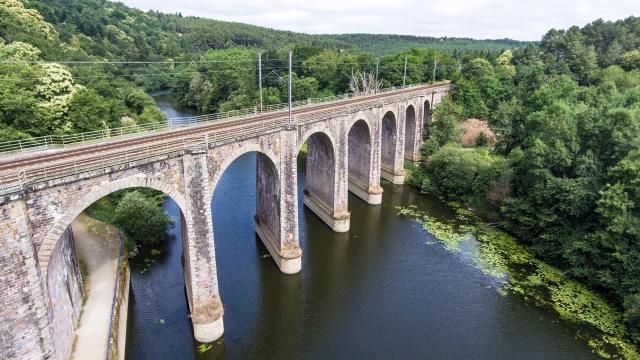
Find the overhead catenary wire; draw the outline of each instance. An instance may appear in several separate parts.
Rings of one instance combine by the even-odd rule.
[[[262,59],[257,65],[255,59],[244,58],[242,59],[210,60],[184,60],[176,61],[172,60],[162,61],[74,61],[70,60],[48,61],[0,61],[0,65],[22,65],[26,64],[33,65],[53,64],[72,65],[171,65],[181,64],[194,65],[219,64],[247,64],[246,70],[256,70],[256,65],[261,66],[257,71],[261,73],[261,69],[271,70],[266,76],[262,76],[261,79],[273,76],[283,79],[277,72],[290,69],[305,70],[305,66],[311,65],[332,64],[339,68],[349,67],[353,70],[354,66],[361,65],[359,71],[364,67],[372,71],[375,66],[377,73],[388,69],[399,73],[403,70],[398,68],[397,64],[379,64],[378,58],[376,61],[356,62],[312,61],[306,60],[287,63],[287,59],[271,58]],[[71,74],[74,80],[92,79],[127,78],[173,76],[192,74],[207,74],[224,73],[230,71],[238,71],[237,66],[229,69],[215,69],[199,68],[186,69],[177,67],[173,69],[160,72],[111,73],[105,69],[105,75],[93,75]],[[34,81],[41,80],[41,77],[0,76],[0,81]],[[265,61],[268,65],[264,66]]]
[[[106,78],[129,77],[152,76],[168,76],[188,74],[219,73],[225,73],[236,70],[238,69],[233,69],[217,70],[211,69],[195,70],[191,70],[185,71],[183,70],[170,72],[152,73],[119,74],[99,75],[72,75],[74,80],[83,79],[97,79]],[[41,80],[43,77],[6,77],[4,78],[0,78],[0,81],[7,81],[30,80]]]
[[[0,65],[23,65],[27,64],[32,65],[58,64],[65,65],[160,65],[164,64],[168,65],[177,64],[196,64],[219,63],[255,63],[255,59],[245,58],[246,59],[224,60],[186,60],[142,61],[84,61],[62,60],[33,61],[7,60],[0,61]],[[295,66],[309,64],[317,65],[326,64],[335,64],[339,66],[344,65],[375,65],[375,61],[369,61],[365,62],[341,61],[336,62],[330,61],[314,61],[305,60],[301,61],[293,61],[291,65]],[[287,59],[266,58],[261,62],[280,62],[286,65]]]
[[[141,64],[145,65],[154,64],[178,64],[201,63],[224,63],[255,62],[255,60],[246,58],[248,59],[224,60],[189,60],[173,61],[169,60],[165,61],[70,61],[66,60],[50,61],[24,61],[8,60],[0,61],[0,64],[26,64],[39,65],[44,64],[85,65],[123,65],[132,64],[136,65]],[[266,59],[263,61],[282,61],[279,59]]]
[[[72,75],[73,80],[101,79],[118,78],[156,77],[165,76],[173,76],[191,74],[205,74],[226,73],[239,70],[235,68],[233,69],[219,70],[207,69],[197,70],[151,73],[116,74],[100,75]],[[35,81],[42,80],[42,77],[21,77],[17,76],[15,77],[0,77],[0,81]],[[267,70],[271,70],[268,74],[262,77],[264,79],[275,73],[276,75],[278,71],[286,71],[286,68],[267,68]],[[396,68],[386,68],[394,71],[400,75],[403,70]],[[301,69],[303,68],[294,66],[293,69]],[[247,68],[247,70],[253,70],[258,68]]]

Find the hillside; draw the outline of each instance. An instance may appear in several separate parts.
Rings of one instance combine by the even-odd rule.
[[[23,2],[26,8],[36,9],[43,17],[46,22],[51,23],[59,34],[61,40],[83,50],[87,54],[111,59],[124,58],[131,60],[149,59],[156,57],[170,58],[217,49],[242,46],[269,49],[282,47],[288,45],[304,45],[335,49],[352,47],[350,45],[328,38],[265,28],[257,26],[192,17],[184,17],[179,14],[168,14],[152,11],[146,12],[114,2],[103,0],[63,0],[54,2],[37,0],[27,0]],[[0,24],[0,36],[8,40],[6,28]]]
[[[83,50],[86,54],[111,59],[123,59],[138,60],[158,57],[170,58],[217,49],[236,47],[248,47],[272,49],[293,45],[345,50],[361,49],[376,54],[384,54],[402,51],[412,47],[425,47],[447,52],[472,50],[497,52],[527,44],[512,40],[478,40],[463,38],[440,38],[394,35],[349,34],[345,35],[313,35],[272,29],[246,24],[150,11],[146,12],[115,2],[103,0],[62,0],[56,1],[26,0],[22,2],[26,8],[36,9],[46,21],[54,26],[62,41]],[[0,36],[8,40],[20,40],[19,34],[11,33],[7,25],[0,21]]]
[[[376,54],[386,54],[400,52],[412,48],[430,48],[441,52],[466,51],[480,51],[501,52],[507,49],[512,49],[527,45],[529,42],[507,39],[485,40],[479,40],[467,38],[458,38],[442,37],[443,38],[404,35],[379,34],[343,34],[339,35],[327,35],[328,38],[341,42],[355,46],[363,50]]]

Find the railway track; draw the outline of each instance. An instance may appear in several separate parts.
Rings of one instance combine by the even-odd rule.
[[[146,159],[181,151],[194,144],[202,144],[206,141],[211,142],[229,141],[239,136],[256,135],[269,130],[279,128],[288,122],[287,109],[278,111],[227,119],[189,127],[144,134],[138,136],[91,144],[81,144],[68,148],[35,152],[10,156],[0,157],[0,194],[14,192],[16,188],[22,189],[25,184],[69,175],[75,173],[88,171],[133,161]],[[405,93],[401,90],[331,102],[302,106],[293,109],[292,115],[301,122],[312,121],[319,116],[327,116],[348,110],[354,106],[363,107],[371,106],[385,99],[393,100]],[[411,93],[422,90],[441,87],[448,84],[435,84],[410,88],[406,92]]]

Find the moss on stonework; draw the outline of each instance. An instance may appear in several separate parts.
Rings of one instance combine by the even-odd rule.
[[[620,311],[611,305],[601,296],[580,283],[569,278],[560,270],[536,258],[531,250],[521,244],[508,233],[485,223],[473,212],[455,203],[449,203],[456,211],[456,221],[445,222],[428,215],[414,206],[406,207],[398,207],[398,214],[416,219],[448,251],[458,254],[472,262],[477,269],[499,281],[496,289],[502,296],[515,295],[534,305],[554,310],[560,318],[576,327],[577,335],[586,340],[593,352],[604,358],[640,359],[640,354],[631,342]]]

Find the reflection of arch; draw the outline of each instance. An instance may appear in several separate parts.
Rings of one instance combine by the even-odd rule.
[[[388,172],[392,173],[395,168],[395,158],[397,135],[397,121],[395,116],[390,110],[383,116],[381,130],[381,167]]]
[[[405,133],[404,150],[405,158],[412,160],[414,159],[415,146],[416,132],[416,114],[415,109],[413,105],[409,105],[406,110],[405,123]]]
[[[319,131],[310,134],[306,139],[308,146],[307,150],[306,173],[305,190],[333,210],[334,206],[335,186],[335,172],[336,160],[334,143],[327,133]]]
[[[349,177],[350,181],[355,182],[363,188],[367,190],[369,182],[371,163],[371,132],[367,123],[363,120],[357,120],[351,127],[348,133],[348,157]]]
[[[38,257],[41,269],[41,277],[46,283],[48,276],[48,267],[52,253],[46,249],[54,249],[60,238],[76,217],[92,204],[98,200],[114,192],[121,190],[140,187],[151,188],[162,192],[173,199],[179,206],[183,214],[186,214],[186,198],[161,178],[151,178],[141,175],[134,175],[129,177],[112,181],[108,181],[96,186],[86,194],[79,197],[51,227],[38,252]]]

